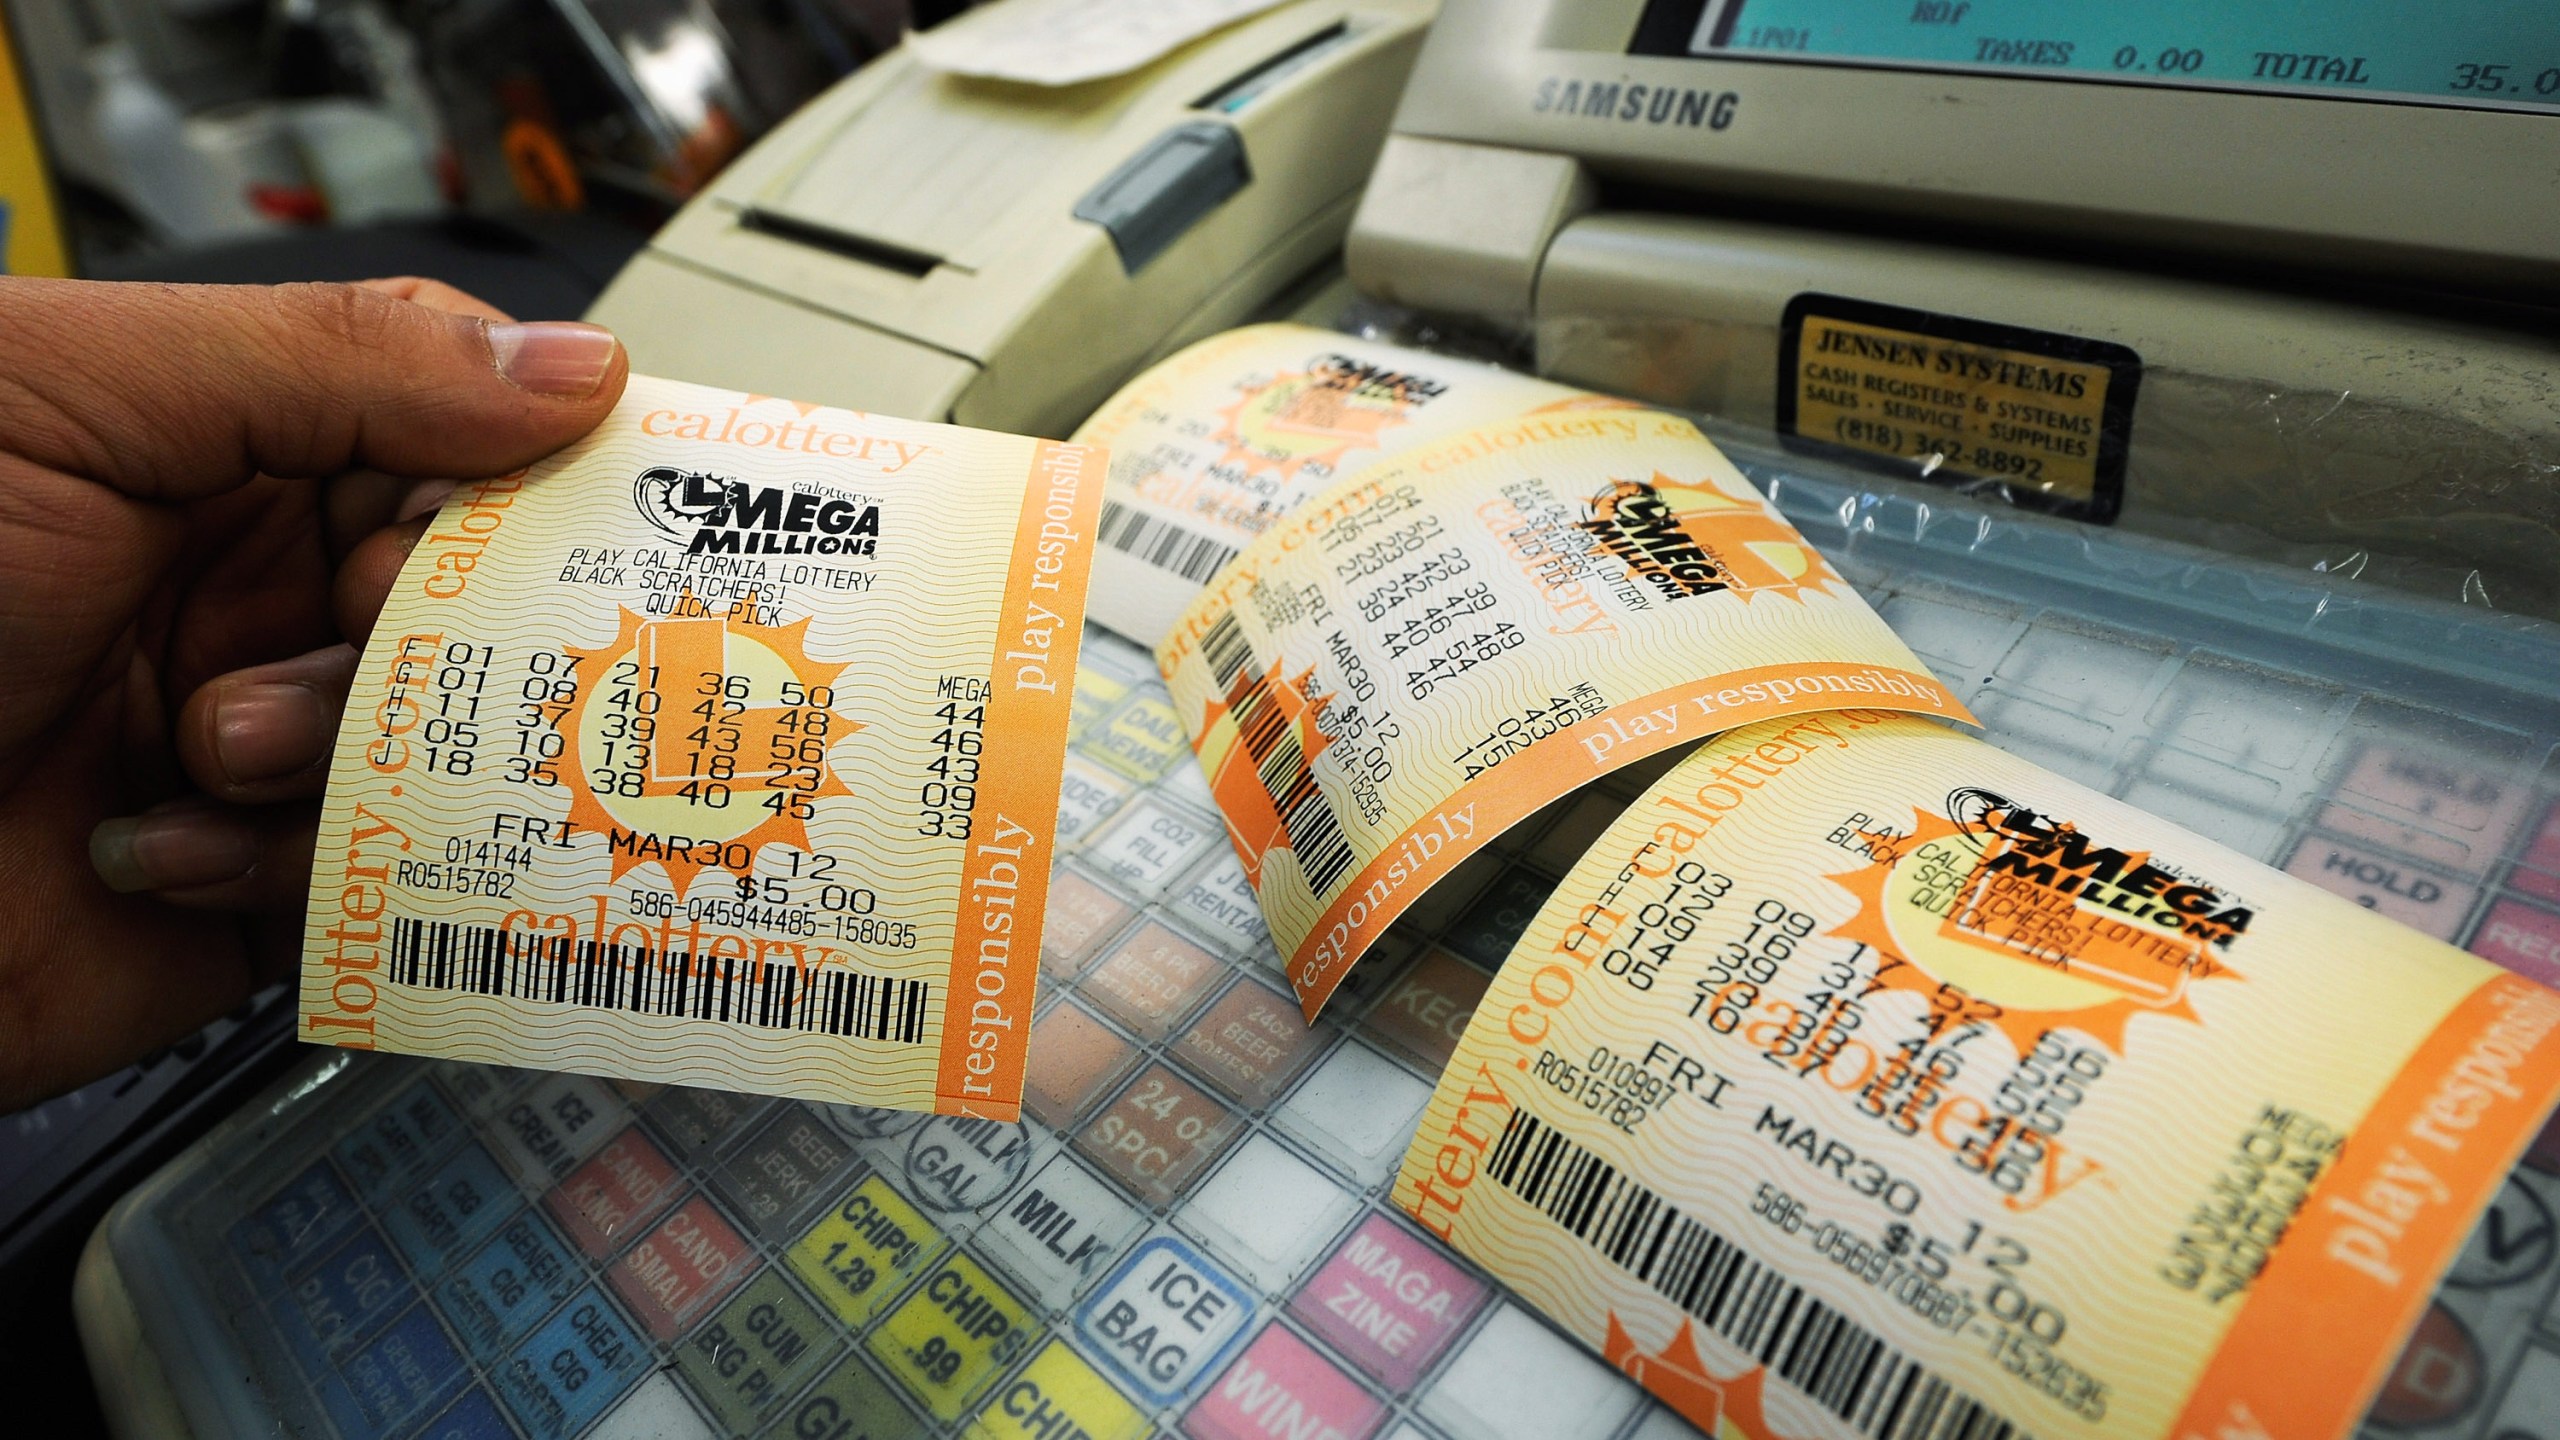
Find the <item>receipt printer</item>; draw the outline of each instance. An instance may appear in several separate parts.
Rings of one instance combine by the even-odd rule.
[[[1131,372],[1190,341],[1240,322],[1337,251],[1431,13],[1429,0],[1297,0],[1200,38],[1128,75],[1053,87],[941,74],[903,48],[847,79],[778,129],[687,206],[618,277],[590,314],[620,333],[640,371],[891,414],[1062,436]]]

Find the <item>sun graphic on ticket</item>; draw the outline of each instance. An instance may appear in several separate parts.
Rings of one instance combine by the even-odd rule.
[[[1604,1361],[1643,1386],[1705,1434],[1717,1440],[1778,1440],[1761,1407],[1766,1368],[1754,1366],[1728,1378],[1712,1374],[1699,1349],[1694,1322],[1685,1316],[1668,1342],[1657,1352],[1644,1351],[1625,1328],[1621,1317],[1613,1310],[1609,1312],[1602,1350]]]
[[[1938,1003],[1952,988],[1968,999],[1945,1010],[1951,1023],[1986,1021],[2026,1056],[2048,1029],[2074,1027],[2122,1054],[2130,1020],[2146,1013],[2200,1024],[2189,997],[2197,984],[2240,980],[2227,957],[2251,924],[2252,908],[2232,893],[2185,873],[2148,850],[2118,848],[2073,824],[1986,790],[1966,787],[1951,794],[1942,814],[1915,809],[1909,834],[1864,833],[1872,863],[1831,877],[1859,898],[1859,911],[1831,934],[1870,945],[1882,958],[1876,983]]]
[[[571,794],[570,824],[610,838],[613,881],[653,861],[663,867],[679,900],[706,869],[747,877],[766,844],[810,847],[809,822],[817,799],[852,794],[828,759],[833,744],[865,728],[838,708],[836,681],[847,667],[817,664],[805,655],[806,616],[785,626],[759,623],[755,596],[716,612],[683,592],[673,617],[644,617],[624,609],[617,638],[598,649],[569,649],[586,678],[558,728],[567,746],[561,775]]]

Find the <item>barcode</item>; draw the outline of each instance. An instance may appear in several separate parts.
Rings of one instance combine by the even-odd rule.
[[[557,936],[395,916],[389,970],[392,982],[413,986],[867,1039],[922,1041],[932,985],[829,966],[805,980],[796,965]]]
[[[1864,1435],[1881,1440],[2028,1440],[2013,1423],[1675,1207],[1649,1188],[1527,1112],[1515,1109],[1487,1164],[1496,1181],[1600,1252]]]
[[[1205,583],[1239,553],[1238,549],[1174,523],[1148,515],[1121,502],[1105,498],[1096,532],[1101,543],[1132,555],[1150,565],[1196,583]]]
[[[1226,699],[1243,747],[1271,800],[1311,891],[1321,897],[1356,861],[1335,811],[1313,779],[1297,724],[1301,714],[1311,728],[1314,719],[1303,704],[1291,705],[1276,691],[1271,674],[1255,659],[1232,610],[1219,615],[1202,638],[1201,651]]]

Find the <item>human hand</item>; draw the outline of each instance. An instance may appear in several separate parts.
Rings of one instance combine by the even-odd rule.
[[[202,1025],[295,963],[320,793],[359,645],[442,489],[521,468],[587,433],[620,397],[628,360],[606,331],[568,323],[521,325],[451,288],[415,279],[354,286],[168,287],[0,278],[0,1112],[103,1074]]]

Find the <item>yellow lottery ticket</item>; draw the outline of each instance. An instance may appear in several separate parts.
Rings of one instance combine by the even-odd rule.
[[[1193,604],[1159,648],[1159,660],[1304,1009],[1311,1018],[1366,947],[1434,882],[1511,825],[1601,773],[1739,724],[1852,702],[1971,718],[1772,506],[1685,420],[1622,408],[1525,416],[1400,452],[1268,530]]]
[[[1161,640],[1206,581],[1265,530],[1346,475],[1387,453],[1510,416],[1544,409],[1624,406],[1616,402],[1507,371],[1288,323],[1236,329],[1190,347],[1139,376],[1098,410],[1072,438],[1110,449],[1113,458],[1098,535],[1092,619],[1147,645]]]
[[[1712,1435],[1737,1440],[1920,1440],[1997,1436],[2330,1440],[2352,1429],[2475,1219],[2560,1095],[2560,995],[1947,728],[1868,708],[1769,721],[1709,740],[1634,803],[1555,891],[1479,1004],[1403,1163],[1395,1201]]]
[[[1089,449],[637,378],[595,433],[523,475],[461,487],[405,564],[357,671],[321,822],[301,977],[302,1034],[323,1043],[1010,1119],[1018,1106],[1094,519],[1105,457]]]

